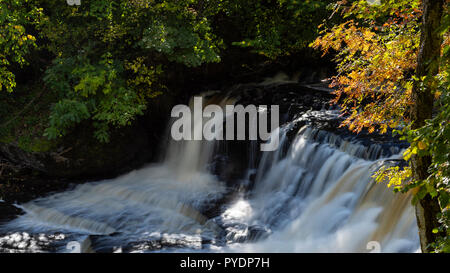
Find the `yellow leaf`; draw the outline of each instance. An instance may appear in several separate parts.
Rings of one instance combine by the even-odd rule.
[[[403,159],[406,161],[408,161],[411,157],[413,154],[411,150],[411,148],[408,148],[403,154]]]
[[[418,144],[418,148],[421,150],[425,150],[427,148],[427,144],[422,141],[419,141]]]

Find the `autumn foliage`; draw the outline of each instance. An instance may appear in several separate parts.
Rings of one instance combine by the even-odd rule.
[[[339,102],[342,107],[342,111],[346,118],[343,124],[349,127],[353,131],[359,132],[364,128],[368,128],[369,132],[373,132],[377,129],[382,133],[386,132],[388,128],[396,128],[400,123],[409,121],[408,111],[411,101],[411,92],[413,84],[413,72],[416,66],[417,52],[420,32],[416,26],[421,13],[414,4],[397,7],[384,7],[388,10],[375,17],[373,8],[358,1],[349,6],[339,7],[346,16],[350,14],[365,15],[363,20],[359,18],[351,18],[346,22],[329,28],[323,27],[321,34],[312,44],[315,49],[320,48],[324,54],[331,52],[336,53],[336,58],[338,65],[338,75],[332,78],[331,86],[336,88],[336,94],[335,103]],[[384,22],[380,22],[380,17],[384,17]],[[387,18],[384,13],[390,14]],[[340,3],[344,5],[345,0]]]

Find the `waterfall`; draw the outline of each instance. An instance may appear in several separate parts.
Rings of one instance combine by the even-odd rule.
[[[61,231],[72,234],[111,235],[103,244],[117,244],[122,245],[141,241],[166,239],[173,235],[182,235],[196,242],[202,238],[214,238],[219,230],[215,225],[206,223],[207,219],[201,212],[224,194],[225,190],[224,184],[206,170],[214,151],[214,142],[202,141],[184,141],[180,142],[169,140],[168,148],[165,156],[161,163],[151,164],[141,169],[133,171],[118,178],[83,184],[71,190],[35,200],[20,206],[26,213],[15,220],[0,228],[0,230],[15,230],[33,233],[40,233]],[[193,120],[194,130],[196,125],[201,122]]]
[[[292,140],[286,134],[293,129],[297,121],[293,121],[275,131],[280,134],[280,145],[276,151],[262,153],[261,158],[256,165],[256,142],[251,142],[249,154],[249,170],[242,183],[253,184],[247,192],[236,192],[233,199],[222,204],[223,197],[234,191],[210,171],[209,165],[213,163],[219,141],[179,141],[169,140],[161,162],[149,165],[116,178],[79,185],[71,190],[55,194],[20,205],[25,214],[0,227],[0,232],[24,232],[31,234],[48,234],[59,232],[66,234],[67,240],[86,240],[86,235],[96,236],[91,242],[93,250],[107,250],[129,246],[130,251],[175,251],[183,250],[194,251],[303,252],[368,252],[367,244],[377,242],[383,252],[413,252],[419,250],[419,244],[413,208],[410,204],[411,195],[396,195],[384,185],[375,183],[371,176],[386,160],[397,158],[400,150],[394,147],[388,155],[378,143],[367,146],[309,126],[302,127]],[[205,104],[215,103],[220,105],[234,104],[235,99],[207,93]],[[219,215],[211,218],[203,214],[205,210],[220,205]],[[198,130],[199,119],[193,121],[193,130]],[[56,251],[67,251],[63,244]],[[252,183],[245,180],[250,178],[253,173]]]
[[[377,242],[383,252],[416,252],[419,247],[414,211],[410,203],[411,195],[396,195],[384,185],[375,183],[370,175],[384,163],[380,146],[374,145],[367,147],[360,144],[347,142],[332,134],[305,126],[300,131],[284,156],[278,152],[265,154],[257,171],[255,186],[249,198],[242,198],[231,204],[220,220],[228,225],[230,249],[239,251],[262,252],[367,252],[368,242]],[[239,237],[248,236],[249,231],[256,226],[264,231],[264,239],[251,243],[239,243]],[[281,138],[286,141],[286,137]]]

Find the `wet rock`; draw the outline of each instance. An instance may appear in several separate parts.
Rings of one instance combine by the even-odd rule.
[[[0,253],[25,253],[48,252],[55,252],[56,250],[55,244],[60,243],[66,238],[60,234],[29,234],[25,232],[13,232],[15,233],[10,233],[0,236]]]
[[[267,228],[263,226],[258,225],[254,225],[248,227],[247,241],[251,242],[264,239],[265,238],[266,238],[270,235],[271,231]]]
[[[24,169],[19,173],[6,176],[0,179],[0,197],[9,204],[16,203],[24,203],[36,198],[44,196],[48,194],[62,191],[70,188],[74,180],[58,179],[43,177],[37,177],[34,175],[29,173],[29,170]]]
[[[15,218],[19,215],[23,214],[23,211],[19,208],[10,204],[8,204],[2,201],[0,201],[0,224],[11,220]]]

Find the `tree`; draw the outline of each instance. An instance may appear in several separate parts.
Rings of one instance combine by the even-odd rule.
[[[41,21],[41,37],[47,41],[44,46],[55,55],[51,65],[45,70],[44,82],[54,92],[56,101],[52,108],[49,125],[45,133],[51,140],[67,134],[78,124],[83,121],[91,122],[95,129],[94,135],[100,142],[108,142],[110,129],[130,125],[138,115],[142,115],[147,107],[148,100],[159,95],[164,91],[163,80],[165,66],[170,63],[176,63],[189,67],[197,67],[204,63],[220,61],[219,50],[221,40],[214,36],[207,17],[195,10],[196,1],[129,1],[95,0],[85,1],[79,6],[69,6],[63,1],[46,0],[38,3],[43,6],[46,19]]]
[[[412,111],[412,129],[419,129],[425,125],[425,121],[432,118],[435,94],[437,87],[436,75],[438,74],[441,54],[442,35],[438,31],[441,24],[442,13],[443,13],[444,0],[423,0],[423,11],[421,28],[420,47],[417,59],[416,77],[418,80],[414,83],[412,91],[413,98]],[[429,193],[416,204],[416,213],[422,251],[429,252],[429,245],[437,240],[437,233],[432,232],[439,227],[438,218],[438,214],[441,210],[437,197],[432,197]],[[412,157],[411,163],[413,174],[413,179],[418,181],[425,180],[430,176],[429,170],[432,160],[430,156],[421,156],[417,154]]]

